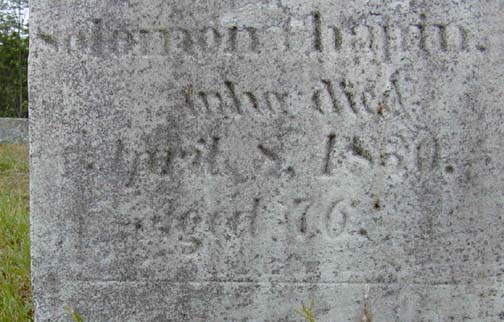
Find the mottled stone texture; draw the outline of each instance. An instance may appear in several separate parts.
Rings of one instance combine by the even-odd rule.
[[[21,143],[28,143],[29,138],[28,129],[28,119],[4,118],[0,118],[0,144]]]
[[[503,255],[504,153],[503,143],[504,51],[504,1],[256,0],[31,0],[30,88],[32,145],[31,150],[32,263],[37,322],[69,321],[65,303],[79,311],[87,322],[141,322],[300,321],[292,309],[314,298],[318,322],[360,321],[366,309],[376,321],[500,321],[504,319]]]

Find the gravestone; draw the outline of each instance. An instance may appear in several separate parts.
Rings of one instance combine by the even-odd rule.
[[[32,265],[36,322],[70,321],[65,305],[77,310],[86,321],[244,321],[302,321],[292,310],[314,299],[317,321],[496,321],[504,320],[503,249],[504,237],[503,58],[504,8],[501,1],[257,0],[175,0],[55,1],[31,0],[30,98],[32,123],[31,174]]]
[[[0,144],[17,144],[21,143],[24,144],[28,143],[29,136],[28,133],[28,120],[19,118],[0,118]]]

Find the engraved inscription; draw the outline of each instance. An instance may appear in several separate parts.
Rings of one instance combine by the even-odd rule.
[[[308,237],[308,227],[307,220],[308,212],[312,205],[313,205],[314,201],[309,199],[296,198],[293,202],[293,208],[288,219],[294,223],[290,223],[291,227],[291,230],[294,235],[304,239]]]
[[[157,234],[161,236],[172,236],[173,238],[170,244],[173,248],[182,254],[187,255],[193,254],[199,250],[203,245],[204,229],[204,219],[203,215],[194,204],[187,209],[177,209],[169,202],[163,213],[154,215],[147,221],[135,223],[135,229],[139,230],[152,229],[151,234]]]
[[[195,91],[192,85],[186,86],[183,90],[182,94],[187,107],[195,114],[215,114],[228,115],[233,114],[242,115],[261,116],[269,114],[288,113],[288,101],[289,93],[281,92],[268,91],[260,93],[249,91],[239,91],[235,83],[231,81],[224,81],[220,91],[201,90]]]
[[[211,176],[216,176],[220,174],[218,159],[220,148],[220,138],[215,136],[208,138],[201,138],[191,146],[176,146],[166,145],[162,142],[154,142],[160,137],[154,136],[145,140],[142,150],[132,151],[125,148],[122,139],[118,141],[114,158],[113,170],[120,173],[121,180],[124,180],[126,187],[134,187],[138,179],[147,175],[155,176],[162,178],[173,176],[177,171],[184,170],[189,170],[193,172]]]
[[[329,80],[321,80],[324,89],[315,91],[312,97],[314,105],[314,109],[323,114],[327,112],[332,112],[341,113],[344,108],[352,113],[357,114],[359,113],[357,105],[358,104],[355,98],[356,95],[352,89],[353,85],[347,80],[342,80],[338,82],[338,87],[335,86],[333,81]],[[327,96],[328,104],[324,104],[323,96]],[[363,105],[365,103],[364,100],[360,103]],[[325,106],[331,107],[328,109],[323,107]]]
[[[323,218],[322,224],[328,237],[332,239],[337,237],[342,234],[346,225],[347,219],[347,214],[344,209],[340,209],[342,204],[342,200],[337,200],[339,201],[334,202],[330,208],[327,213]]]
[[[332,240],[337,238],[344,232],[347,225],[348,215],[345,204],[343,200],[337,200],[327,206],[322,205],[321,201],[311,198],[293,198],[291,208],[286,217],[290,228],[290,232],[301,241],[313,238],[321,233],[329,239]]]
[[[325,175],[330,176],[332,167],[331,163],[333,151],[334,150],[335,142],[336,137],[334,133],[332,133],[328,136],[327,141],[326,154],[325,156],[323,168],[323,175]]]
[[[260,199],[254,199],[252,209],[249,211],[235,211],[229,221],[233,232],[235,236],[242,236],[245,234],[249,234],[255,237],[257,229],[258,211]]]
[[[163,138],[166,134],[161,133],[147,138],[142,149],[131,151],[126,148],[122,140],[118,141],[114,158],[113,170],[119,174],[120,179],[128,188],[137,186],[148,177],[167,180],[184,172],[192,176],[199,176],[208,180],[229,177],[245,181],[249,180],[237,172],[237,161],[241,166],[241,170],[245,172],[259,170],[267,176],[279,178],[283,177],[294,179],[301,173],[296,170],[296,165],[288,161],[288,155],[276,145],[265,144],[249,145],[248,150],[258,151],[249,155],[251,162],[243,162],[243,155],[236,156],[229,154],[230,146],[224,143],[220,136],[203,137],[183,145],[176,146],[165,142]],[[420,137],[411,137],[411,133],[400,132],[388,134],[382,146],[373,146],[372,138],[359,136],[337,135],[332,131],[325,135],[318,144],[317,162],[310,162],[304,171],[313,171],[320,175],[319,179],[326,180],[343,172],[356,174],[362,171],[377,171],[378,167],[388,167],[394,180],[416,169],[421,175],[430,172],[436,168],[440,158],[439,143],[436,139]],[[280,141],[278,146],[283,146],[285,142]]]
[[[321,29],[322,27],[321,16],[320,12],[314,12],[313,15],[313,48],[317,51],[322,52],[323,50],[322,30]]]
[[[50,34],[44,31],[38,31],[35,36],[53,50],[61,50],[69,53],[77,52],[100,56],[107,55],[120,56],[124,55],[141,56],[166,56],[179,54],[194,55],[211,55],[215,53],[256,55],[265,54],[272,50],[285,51],[303,51],[307,49],[320,53],[336,53],[347,51],[357,54],[371,53],[383,57],[386,62],[395,56],[426,54],[431,55],[443,53],[458,53],[484,46],[475,40],[471,42],[469,30],[456,23],[446,24],[428,20],[424,17],[419,17],[416,22],[408,24],[390,23],[335,23],[319,11],[311,12],[309,23],[295,24],[290,17],[281,18],[276,26],[268,26],[261,28],[239,24],[233,25],[208,25],[191,29],[179,26],[171,26],[152,28],[114,28],[106,24],[104,19],[90,19],[87,24],[83,24],[78,32],[67,34]]]
[[[269,205],[265,203],[262,198],[253,198],[246,207],[237,206],[228,208],[201,209],[194,204],[178,209],[173,204],[169,205],[164,213],[152,216],[150,220],[142,222],[137,222],[134,226],[136,230],[150,229],[161,238],[169,238],[171,247],[182,254],[189,255],[194,254],[208,243],[213,243],[219,247],[225,247],[225,243],[231,239],[239,239],[243,240],[259,238],[265,238],[265,233],[272,238],[280,238],[283,232],[287,233],[286,237],[302,242],[315,238],[325,238],[329,240],[334,240],[344,233],[349,220],[345,202],[341,199],[329,203],[323,198],[308,196],[289,199],[289,208],[286,212],[283,221],[280,213],[270,212]],[[265,230],[263,225],[271,225],[272,216],[278,216],[277,224],[286,225],[285,230]]]
[[[250,208],[230,210],[226,210],[222,209],[211,212],[208,216],[208,223],[209,231],[216,237],[218,242],[222,238],[239,238],[243,239],[248,238],[252,238],[257,235],[259,216],[260,216],[259,209],[261,205],[261,198],[254,198],[250,207]]]
[[[280,114],[296,114],[302,112],[306,107],[291,103],[293,93],[286,91],[276,91],[266,90],[262,92],[243,89],[240,84],[228,80],[216,85],[217,89],[212,90],[206,89],[197,89],[191,84],[184,87],[181,92],[185,106],[194,115],[206,114],[211,115],[236,115],[254,117],[261,117]],[[350,80],[346,78],[340,78],[335,80],[321,79],[319,83],[312,85],[313,91],[297,93],[298,97],[305,101],[310,102],[308,108],[322,115],[330,114],[363,115],[383,114],[380,106],[394,98],[397,98],[398,107],[403,107],[402,94],[399,90],[398,80],[394,78],[390,79],[390,87],[381,93],[377,93],[377,88],[359,88]],[[395,104],[386,104],[390,107]]]

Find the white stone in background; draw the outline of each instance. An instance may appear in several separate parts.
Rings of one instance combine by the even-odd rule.
[[[8,118],[0,118],[0,144],[24,143],[28,143],[29,139],[28,128],[28,119]]]
[[[32,31],[30,61],[32,268],[37,322],[70,320],[64,308],[67,303],[89,321],[276,321],[299,321],[292,309],[314,298],[317,321],[356,321],[369,311],[375,321],[498,321],[504,319],[503,254],[504,153],[502,124],[504,11],[499,1],[316,1],[296,0],[274,1],[184,1],[32,1],[30,10]]]

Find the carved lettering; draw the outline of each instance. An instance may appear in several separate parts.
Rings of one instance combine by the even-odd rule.
[[[115,171],[119,173],[121,180],[125,180],[125,187],[133,187],[139,177],[152,176],[157,176],[161,178],[173,176],[177,171],[184,170],[201,172],[202,174],[215,176],[220,174],[220,169],[218,164],[218,160],[220,151],[220,138],[215,136],[208,139],[201,139],[190,146],[167,146],[162,142],[154,142],[157,137],[153,137],[153,142],[148,142],[144,143],[143,150],[135,151],[129,151],[125,149],[122,141],[119,141],[115,157]]]
[[[324,163],[323,168],[323,175],[325,175],[330,176],[332,167],[331,162],[333,152],[335,144],[335,141],[336,137],[334,133],[332,133],[328,136],[327,141],[326,152],[323,163]]]
[[[368,103],[365,101],[364,92],[360,96],[353,87],[353,84],[344,78],[336,83],[330,80],[321,79],[322,89],[316,89],[312,95],[313,107],[314,109],[322,114],[334,112],[336,113],[349,112],[353,114],[357,114],[361,112],[370,112],[365,106]]]
[[[254,116],[262,116],[270,114],[275,114],[288,113],[288,102],[289,94],[284,92],[264,91],[266,92],[241,91],[233,81],[225,81],[220,90],[216,91],[205,90],[195,91],[192,85],[186,86],[182,91],[185,103],[189,110],[196,114],[215,114],[228,115],[232,114]]]
[[[287,219],[291,232],[300,240],[304,240],[315,237],[320,232],[324,232],[325,236],[330,239],[335,239],[343,233],[347,224],[348,218],[348,214],[345,208],[345,204],[343,200],[338,200],[330,204],[328,208],[324,209],[326,207],[319,205],[316,200],[309,198],[294,198],[292,204],[292,208],[289,212]],[[322,214],[317,213],[315,210],[323,210]]]
[[[181,92],[186,108],[195,115],[205,114],[212,115],[236,115],[252,117],[263,117],[271,115],[284,114],[295,115],[303,111],[294,109],[289,102],[292,95],[288,92],[274,91],[268,90],[262,91],[251,91],[232,81],[224,81],[221,85],[217,84],[213,90],[205,89],[197,90],[191,85],[184,86]],[[370,86],[364,88],[356,86],[351,80],[344,78],[334,80],[326,79],[321,79],[319,83],[312,87],[312,92],[298,93],[298,97],[302,95],[307,95],[301,98],[311,101],[309,108],[322,115],[331,114],[349,115],[356,116],[368,114],[382,114],[384,103],[389,107],[396,106],[403,109],[403,99],[396,73],[390,78],[390,87],[381,93],[376,93],[377,89]]]
[[[262,53],[266,54],[275,48],[266,48],[267,44],[280,43],[276,48],[285,51],[299,50],[301,48],[311,48],[313,52],[323,53],[349,51],[361,54],[372,53],[383,57],[384,61],[389,61],[395,56],[424,54],[455,53],[469,50],[469,32],[462,26],[454,23],[448,24],[427,21],[422,17],[417,24],[402,25],[397,23],[379,24],[357,24],[347,25],[329,24],[320,11],[310,13],[311,22],[304,27],[308,30],[293,30],[291,18],[287,17],[276,26],[259,30],[255,27],[243,25],[219,26],[203,26],[193,29],[189,29],[178,26],[155,28],[123,29],[113,29],[103,28],[103,23],[100,19],[94,20],[83,29],[71,34],[61,35],[51,35],[45,32],[40,32],[35,35],[54,50],[64,50],[70,53],[78,51],[100,56],[108,55],[159,56],[181,53],[192,55],[207,55],[217,53],[258,55]],[[293,46],[294,42],[305,46]]]
[[[209,230],[217,240],[230,237],[243,239],[256,237],[258,230],[258,222],[260,218],[259,208],[261,204],[261,199],[255,197],[249,207],[250,208],[230,210],[217,210],[210,213],[207,218],[208,226]]]
[[[347,214],[344,210],[340,209],[342,203],[342,199],[333,203],[323,218],[322,225],[325,229],[324,229],[327,235],[330,239],[334,239],[343,233],[345,227],[347,222]]]
[[[320,12],[315,12],[311,15],[313,15],[313,47],[315,51],[321,52],[323,51],[323,47],[322,30],[321,31],[322,25],[321,16]]]
[[[289,223],[293,232],[295,236],[301,237],[302,240],[308,237],[308,224],[307,222],[308,212],[314,202],[313,200],[300,198],[298,199],[294,199],[293,205],[293,209],[289,219],[291,222]]]

